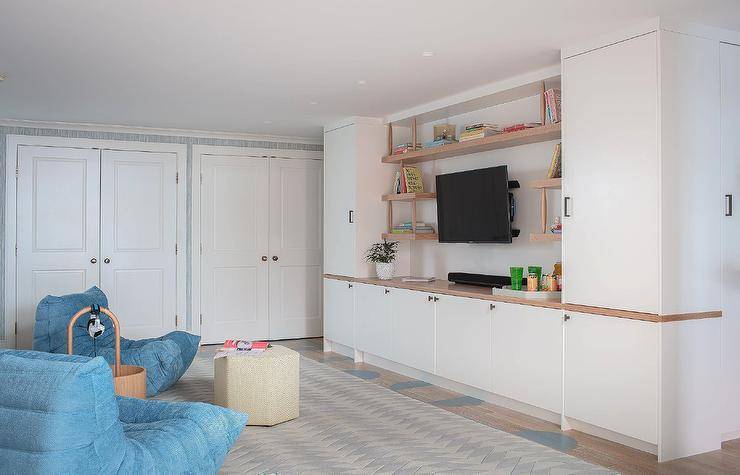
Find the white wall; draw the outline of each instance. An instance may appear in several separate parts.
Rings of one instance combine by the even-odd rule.
[[[561,259],[561,242],[547,243],[534,243],[529,241],[529,232],[539,232],[540,210],[539,191],[527,188],[530,181],[546,177],[553,149],[558,141],[552,141],[428,162],[420,165],[424,178],[425,190],[434,191],[434,177],[438,174],[503,165],[508,166],[510,180],[518,180],[523,188],[514,191],[517,207],[514,227],[522,231],[512,244],[471,244],[413,241],[411,248],[411,274],[416,275],[432,275],[438,278],[446,278],[448,273],[453,271],[508,275],[510,266],[542,265],[544,272],[552,272],[553,264]],[[450,118],[445,122],[458,125],[458,136],[461,126],[482,121],[504,125],[520,122],[536,122],[540,120],[540,102],[537,96]],[[424,201],[417,204],[419,215],[417,220],[432,224],[437,229],[436,201]],[[560,214],[561,195],[559,190],[548,191],[549,223]],[[420,142],[433,139],[433,122],[419,127]],[[408,217],[407,213],[399,212],[396,223]],[[396,209],[404,209],[400,206],[394,206],[394,216]],[[396,138],[395,143],[403,141]]]

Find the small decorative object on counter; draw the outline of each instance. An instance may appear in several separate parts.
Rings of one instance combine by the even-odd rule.
[[[452,124],[441,124],[434,126],[434,140],[450,140],[454,141],[456,138],[456,126]]]
[[[537,291],[538,289],[538,277],[536,273],[530,273],[528,274],[527,285],[527,290],[530,291]]]
[[[528,274],[528,275],[535,274],[535,275],[537,279],[537,283],[538,285],[541,281],[542,271],[542,267],[540,266],[529,266],[527,270]],[[534,289],[529,286],[529,283],[528,285],[528,290],[540,290],[539,287],[534,288]]]
[[[550,274],[552,275],[549,275],[548,290],[551,291],[558,291],[559,289],[558,276],[554,274]]]
[[[376,273],[379,279],[384,280],[389,280],[393,278],[394,268],[394,264],[393,263],[395,259],[399,242],[397,241],[390,241],[385,240],[381,243],[374,243],[367,251],[365,258],[367,262],[375,263],[376,269]]]
[[[562,234],[562,224],[560,220],[560,217],[555,217],[554,222],[550,227],[550,229],[551,233],[556,234]]]
[[[511,290],[522,290],[523,271],[523,267],[510,267],[511,285]]]
[[[549,285],[550,283],[550,274],[542,274],[541,281],[540,279],[539,287],[541,291],[549,291],[550,289]]]

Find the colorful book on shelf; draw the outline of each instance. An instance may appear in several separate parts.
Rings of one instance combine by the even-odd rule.
[[[496,135],[501,133],[500,129],[486,128],[482,128],[480,129],[472,129],[462,133],[459,139],[460,142],[466,142],[466,141],[478,139],[490,136]]]
[[[503,129],[502,133],[507,133],[538,127],[542,124],[538,122],[530,122],[528,123],[521,123],[515,124],[508,126]]]
[[[561,90],[557,88],[552,88],[545,91],[546,117],[550,123],[558,123],[561,119]]]
[[[494,129],[500,129],[500,126],[497,124],[493,124],[484,122],[482,123],[473,124],[465,126],[465,130],[467,131],[481,129],[487,128]]]
[[[424,148],[433,148],[443,146],[449,144],[455,143],[458,141],[454,140],[446,139],[442,139],[440,140],[435,140],[424,143]]]
[[[557,143],[555,147],[552,154],[550,166],[549,166],[547,178],[562,178],[562,171],[561,158],[562,150],[561,143]]]
[[[403,179],[405,183],[405,193],[420,193],[424,191],[421,170],[417,167],[402,167],[402,171]]]

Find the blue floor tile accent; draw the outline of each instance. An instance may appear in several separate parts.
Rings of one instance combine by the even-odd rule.
[[[556,432],[524,430],[514,434],[519,436],[562,452],[568,452],[578,446],[577,443],[573,438]]]
[[[395,391],[400,391],[414,388],[427,387],[432,385],[424,381],[418,380],[411,380],[408,381],[396,383],[390,386],[391,389]]]
[[[357,370],[351,369],[349,370],[345,370],[345,372],[354,376],[367,380],[378,378],[380,376],[378,372],[366,370]]]
[[[469,396],[461,396],[455,398],[437,401],[433,401],[432,404],[437,406],[444,407],[457,407],[477,405],[481,404],[482,400]]]

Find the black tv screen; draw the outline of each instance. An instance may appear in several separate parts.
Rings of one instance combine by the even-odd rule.
[[[448,174],[436,176],[438,231],[439,242],[458,243],[512,243],[512,238],[507,165]]]

